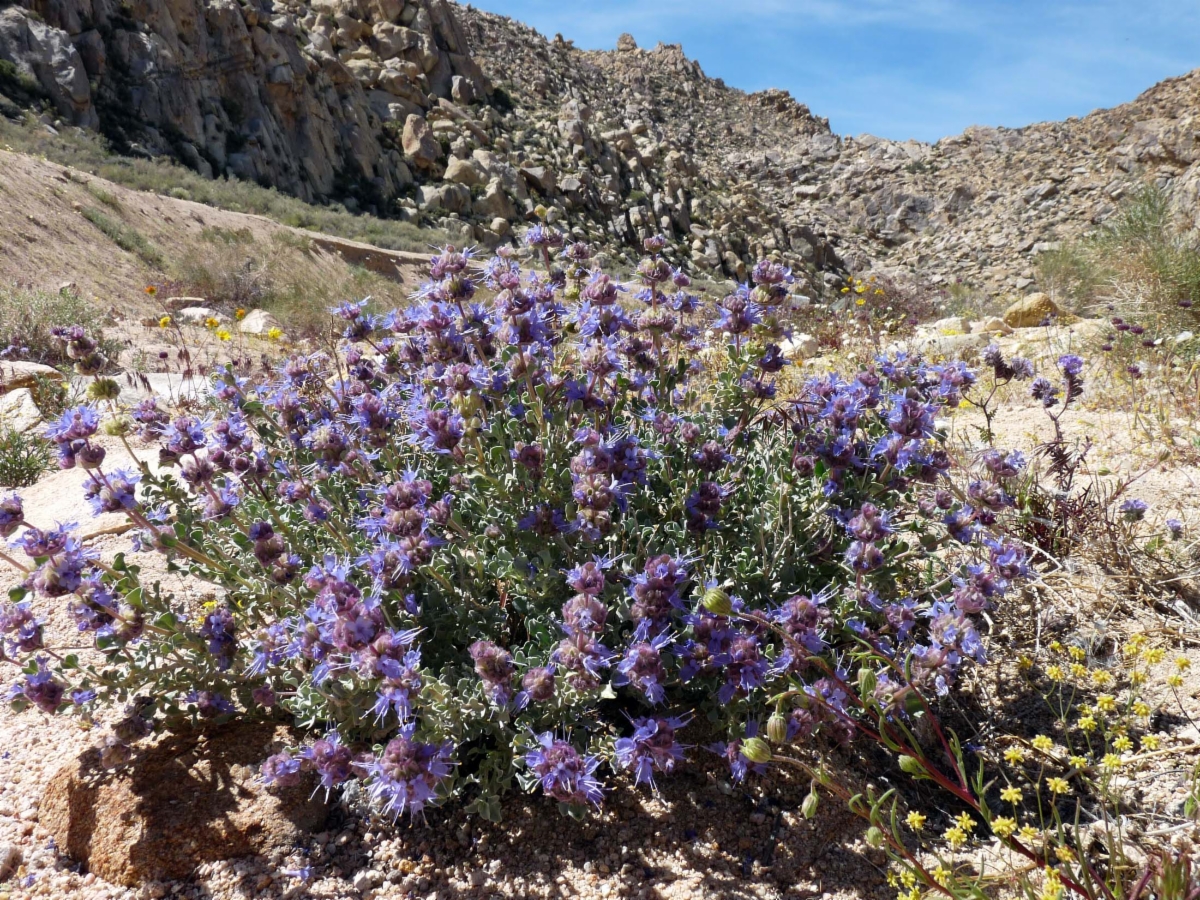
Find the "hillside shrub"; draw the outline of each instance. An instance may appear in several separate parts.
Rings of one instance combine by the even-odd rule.
[[[39,436],[26,434],[12,428],[0,421],[0,487],[15,488],[25,487],[36,483],[50,466],[52,457],[51,444]]]
[[[614,776],[652,787],[688,756],[724,760],[734,781],[763,770],[775,745],[852,742],[860,717],[912,724],[972,661],[985,661],[978,617],[1024,575],[1024,552],[995,532],[1019,458],[990,453],[969,470],[955,469],[938,417],[958,406],[974,375],[958,362],[934,367],[909,357],[879,358],[855,374],[814,377],[793,397],[778,396],[777,308],[787,302],[788,270],[767,261],[754,268],[753,279],[708,309],[657,253],[665,242],[650,238],[629,308],[618,301],[626,289],[589,266],[589,250],[538,225],[526,238],[551,274],[525,273],[505,254],[479,267],[451,247],[437,257],[416,305],[380,316],[360,302],[337,306],[341,350],[288,359],[268,380],[218,376],[208,416],[172,416],[148,400],[106,426],[111,433],[132,427],[161,442],[163,470],[124,465],[95,442],[103,421],[99,404],[69,409],[49,430],[63,468],[76,468],[96,512],[121,511],[137,525],[132,551],[103,566],[66,528],[33,529],[16,495],[0,505],[0,532],[15,537],[14,562],[27,570],[3,618],[9,654],[25,668],[10,693],[16,705],[89,716],[96,708],[129,705],[102,750],[112,766],[129,761],[137,737],[184,720],[217,723],[236,717],[288,716],[309,739],[264,761],[263,779],[281,785],[311,771],[328,792],[358,778],[382,814],[393,818],[453,798],[494,819],[513,785],[542,791],[576,814],[600,802]],[[99,665],[47,647],[34,599],[64,603],[104,656]],[[197,607],[141,578],[136,554],[158,551],[186,578],[218,587],[219,599]],[[85,372],[95,349],[81,329],[60,334]],[[108,409],[115,384],[91,392]]]
[[[96,304],[85,299],[70,287],[56,292],[28,290],[15,286],[0,286],[0,359],[19,359],[57,366],[71,363],[63,345],[53,334],[55,329],[75,325],[92,334],[98,334],[107,322],[107,315]],[[102,341],[101,353],[114,359],[120,348],[113,341]],[[39,399],[38,407],[47,410]],[[49,396],[49,391],[43,388],[43,393]]]

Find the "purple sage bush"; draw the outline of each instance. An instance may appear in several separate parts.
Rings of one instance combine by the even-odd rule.
[[[857,373],[788,379],[780,347],[790,272],[769,260],[754,267],[752,282],[713,302],[690,292],[688,278],[658,255],[664,243],[653,238],[630,286],[591,268],[589,248],[539,226],[526,239],[543,271],[523,271],[512,253],[480,263],[450,247],[432,259],[431,278],[407,309],[373,315],[361,301],[336,308],[343,339],[337,352],[293,356],[260,381],[218,373],[207,415],[171,415],[151,400],[120,412],[108,381],[48,429],[62,468],[76,468],[95,512],[121,512],[134,524],[132,552],[105,564],[67,527],[33,528],[17,495],[0,503],[0,534],[13,540],[4,555],[23,572],[3,614],[4,658],[19,667],[9,697],[49,714],[125,707],[102,748],[108,765],[126,764],[138,739],[171,724],[286,715],[307,738],[263,762],[262,778],[284,785],[311,773],[328,792],[356,778],[382,814],[395,817],[455,798],[492,819],[512,786],[543,792],[574,813],[601,803],[615,777],[652,787],[690,757],[725,761],[734,780],[762,770],[776,743],[854,740],[859,717],[915,718],[969,662],[986,660],[976,621],[1025,571],[1024,553],[996,530],[1022,460],[995,452],[957,466],[944,445],[942,415],[960,404],[975,375],[959,362],[933,366],[911,357],[880,358]],[[135,560],[155,551],[187,579],[216,586],[219,599],[200,608],[144,579]],[[47,645],[43,625],[46,605],[63,603],[103,658],[95,663]],[[124,439],[133,430],[161,445],[159,468],[120,463],[96,437],[102,427]],[[98,369],[95,342],[77,328],[59,334],[85,371]]]

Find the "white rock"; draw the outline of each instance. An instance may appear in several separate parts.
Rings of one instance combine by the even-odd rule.
[[[42,420],[42,414],[34,402],[30,389],[23,388],[0,395],[0,427],[23,433],[36,427]]]
[[[209,307],[198,306],[180,309],[176,314],[178,320],[186,324],[202,325],[211,318],[223,323],[228,322],[228,317],[221,313]]]
[[[273,315],[265,310],[255,309],[248,312],[244,318],[238,323],[238,328],[242,333],[260,335],[265,335],[273,328],[279,328],[282,332],[282,325]]]
[[[798,333],[780,343],[781,352],[788,360],[806,359],[816,356],[819,351],[819,344],[815,337],[802,333]]]

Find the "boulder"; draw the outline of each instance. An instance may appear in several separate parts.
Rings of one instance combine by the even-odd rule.
[[[807,334],[800,333],[793,335],[780,343],[780,349],[785,358],[793,361],[807,359],[814,357],[819,353],[819,344],[816,338]]]
[[[261,309],[255,309],[248,312],[238,324],[239,332],[256,335],[265,335],[273,328],[278,328],[282,331],[282,324],[270,313]]]
[[[927,329],[938,334],[967,334],[971,332],[971,328],[966,319],[960,316],[942,318],[934,322],[927,326]]]
[[[1003,316],[1003,321],[1012,328],[1034,327],[1041,325],[1050,319],[1061,315],[1061,310],[1053,300],[1046,294],[1042,292],[1035,292],[1015,302],[1007,308]]]
[[[203,863],[288,849],[324,824],[328,810],[321,793],[314,797],[311,779],[289,788],[269,790],[259,781],[258,766],[274,749],[295,739],[286,726],[260,723],[233,723],[213,729],[167,736],[141,754],[125,769],[111,772],[100,765],[99,751],[93,748],[58,771],[46,784],[38,819],[54,839],[59,851],[85,864],[90,872],[107,881],[132,887],[144,882],[186,879]]]
[[[0,395],[13,391],[31,388],[35,386],[39,378],[45,378],[59,381],[63,381],[63,375],[57,370],[47,365],[32,362],[20,361],[8,361],[0,360]]]
[[[203,306],[186,307],[177,311],[175,315],[181,323],[193,325],[204,325],[210,318],[222,323],[228,322],[228,317],[224,314],[211,308]]]
[[[444,176],[444,181],[471,186],[480,184],[484,177],[477,166],[471,161],[456,158],[452,158],[448,162]]]
[[[554,190],[556,183],[555,173],[547,167],[538,165],[525,165],[520,168],[520,173],[530,185],[534,187],[544,194],[548,194]]]
[[[435,185],[423,185],[418,189],[419,206],[424,209],[441,209],[447,212],[460,213],[467,211],[471,202],[471,190],[462,184],[443,183]]]
[[[27,387],[0,394],[0,430],[8,429],[23,433],[36,427],[42,420],[42,415],[33,398],[31,391]]]
[[[413,114],[407,117],[402,134],[402,145],[406,159],[421,169],[432,169],[443,156],[443,149],[434,136],[428,123],[423,116]]]
[[[1011,334],[1013,330],[1002,318],[995,316],[991,316],[976,322],[971,323],[970,333],[975,334]]]

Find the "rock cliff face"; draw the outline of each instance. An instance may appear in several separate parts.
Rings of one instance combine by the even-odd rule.
[[[935,281],[962,279],[999,291],[1033,287],[1035,255],[1104,221],[1135,182],[1152,179],[1167,189],[1183,213],[1195,220],[1200,204],[1200,71],[1160,84],[1129,104],[1078,119],[1014,129],[975,128],[933,144],[840,136],[783,90],[747,94],[709,77],[674,44],[642,49],[626,34],[613,51],[582,51],[560,36],[550,39],[513,20],[438,0],[23,0],[0,10],[0,92],[15,101],[39,94],[62,121],[103,131],[122,152],[172,156],[204,174],[257,180],[311,201],[340,200],[355,209],[434,223],[465,241],[497,246],[543,207],[542,216],[622,260],[636,259],[641,238],[654,231],[668,235],[672,259],[700,273],[741,278],[757,256],[774,254],[805,272],[814,290],[854,271],[919,272]]]

